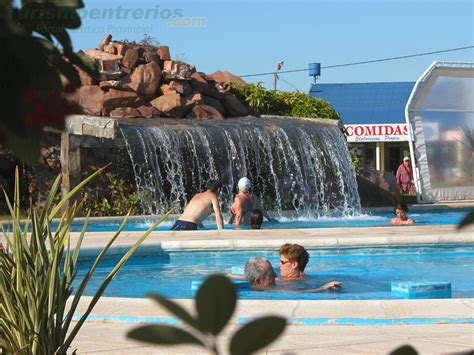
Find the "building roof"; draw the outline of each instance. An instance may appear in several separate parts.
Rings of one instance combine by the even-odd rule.
[[[318,97],[330,102],[336,111],[338,111],[344,124],[364,124],[405,123],[405,116],[404,112],[407,101],[414,86],[415,82],[382,82],[380,83],[352,83],[330,84],[312,84],[310,91],[310,96],[314,97]]]

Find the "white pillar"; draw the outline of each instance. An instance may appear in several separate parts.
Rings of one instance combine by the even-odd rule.
[[[381,170],[381,171],[385,170],[385,146],[384,142],[377,142],[376,145],[376,170]]]

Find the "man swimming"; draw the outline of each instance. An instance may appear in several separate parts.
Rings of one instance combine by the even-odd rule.
[[[183,213],[175,223],[171,229],[176,231],[183,230],[197,230],[198,226],[202,228],[202,221],[205,219],[214,211],[218,229],[223,229],[223,218],[221,212],[218,198],[222,189],[222,183],[217,180],[212,180],[208,183],[206,191],[196,194],[191,200],[185,209]]]
[[[248,260],[245,266],[245,277],[249,282],[252,289],[261,291],[284,292],[320,292],[328,290],[340,290],[341,282],[330,282],[316,289],[295,289],[275,288],[276,284],[276,274],[271,264],[268,259],[261,257],[255,257]]]
[[[278,222],[276,219],[271,218],[262,206],[259,198],[255,194],[251,193],[252,185],[249,179],[243,176],[238,182],[238,193],[235,197],[232,205],[231,210],[232,215],[229,221],[229,223],[239,226],[243,224],[250,224],[250,215],[252,211],[256,210],[260,210],[265,218],[269,221]]]

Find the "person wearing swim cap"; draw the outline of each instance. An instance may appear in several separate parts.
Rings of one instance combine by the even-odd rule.
[[[238,193],[235,197],[232,205],[231,210],[232,215],[228,223],[238,226],[245,224],[249,224],[252,211],[256,210],[260,210],[265,218],[269,221],[274,222],[279,222],[275,219],[270,217],[262,206],[259,198],[251,192],[252,188],[252,183],[248,178],[244,177],[238,181]]]

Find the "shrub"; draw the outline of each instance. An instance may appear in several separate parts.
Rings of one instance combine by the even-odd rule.
[[[77,209],[77,203],[62,213],[59,224],[55,231],[50,230],[52,219],[59,213],[80,188],[103,170],[103,167],[83,181],[57,203],[54,202],[59,190],[61,180],[59,175],[51,189],[43,210],[32,210],[26,221],[21,221],[20,204],[19,176],[17,168],[13,204],[5,192],[5,196],[11,215],[12,231],[11,235],[4,230],[5,250],[0,250],[0,297],[1,301],[0,314],[0,347],[3,354],[65,354],[79,330],[111,281],[123,265],[144,240],[172,211],[166,214],[146,232],[125,254],[118,262],[99,287],[80,320],[72,327],[71,322],[84,290],[100,262],[119,235],[127,222],[126,217],[117,232],[99,254],[77,288],[73,290],[72,286],[78,271],[78,259],[82,242],[85,235],[88,219],[87,217],[75,247],[71,248],[70,227]],[[69,297],[71,302],[67,304]]]
[[[311,97],[305,93],[299,92],[286,92],[282,91],[268,90],[263,87],[261,82],[254,84],[248,84],[241,86],[230,84],[230,91],[243,101],[244,101],[254,110],[259,114],[314,118],[340,119],[339,115],[328,102],[319,98],[315,98]]]

